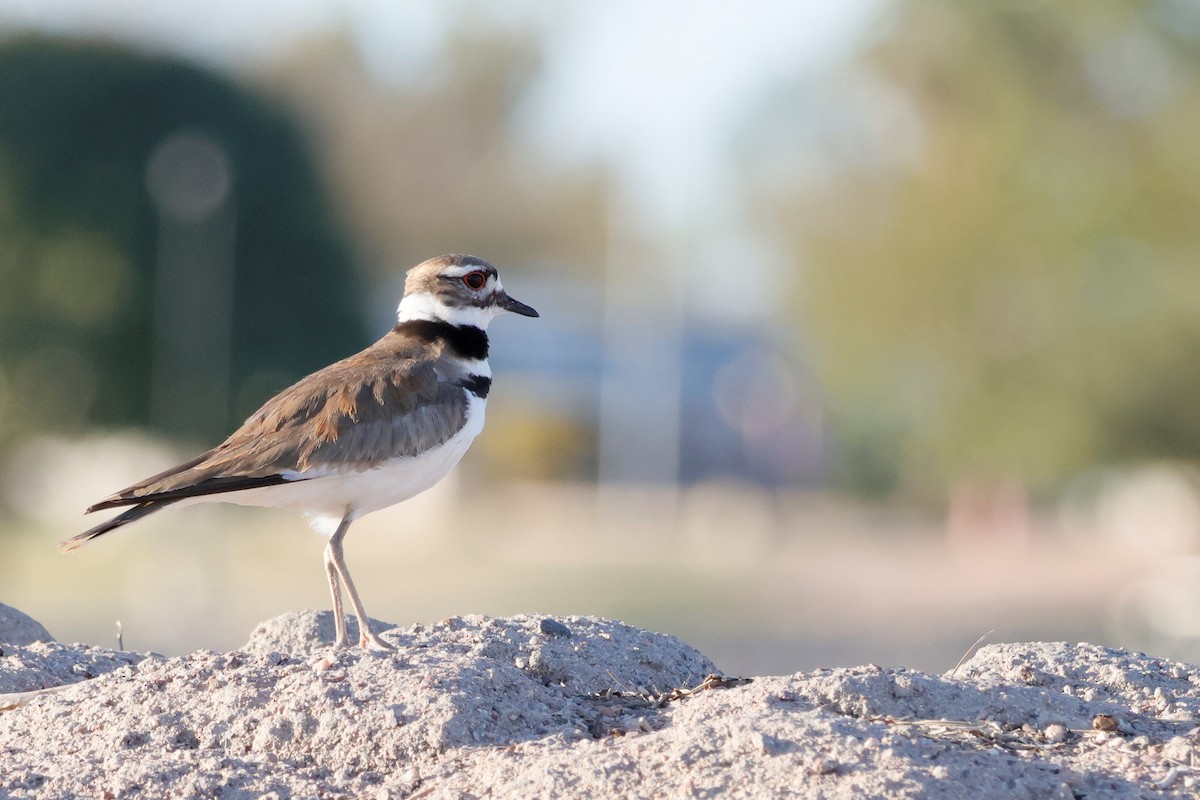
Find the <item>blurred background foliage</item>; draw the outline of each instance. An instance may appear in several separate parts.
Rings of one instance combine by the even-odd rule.
[[[356,348],[386,327],[406,267],[436,252],[473,251],[579,296],[592,308],[626,300],[662,315],[654,294],[685,292],[673,334],[681,356],[726,360],[764,340],[790,364],[745,367],[737,384],[777,380],[762,402],[722,399],[720,364],[663,390],[683,393],[680,413],[704,400],[680,437],[678,478],[711,474],[691,463],[727,446],[711,430],[724,424],[735,447],[754,447],[740,415],[787,403],[799,410],[759,438],[806,448],[806,467],[768,474],[771,485],[822,485],[938,505],[958,480],[1018,481],[1047,493],[1094,465],[1200,455],[1200,379],[1192,364],[1200,347],[1200,273],[1192,264],[1200,242],[1197,15],[1177,2],[1068,4],[935,2],[882,6],[860,48],[823,71],[781,72],[743,110],[727,149],[726,222],[770,254],[768,283],[786,288],[784,304],[763,304],[730,327],[711,303],[687,301],[688,284],[742,268],[736,258],[693,276],[690,256],[660,245],[680,230],[658,230],[603,159],[571,163],[547,156],[528,132],[529,103],[543,74],[551,24],[487,24],[468,12],[454,16],[433,64],[396,81],[379,80],[345,28],[312,34],[249,74],[232,75],[113,44],[23,35],[0,42],[0,276],[0,443],[40,430],[133,425],[199,441],[215,439],[287,382]],[[505,458],[530,475],[595,475],[598,400],[585,400],[573,410],[508,408],[516,436]],[[154,188],[154,153],[180,134],[216,148],[218,176],[232,187],[199,219],[176,219]],[[564,392],[598,392],[607,334],[596,330],[569,346],[602,353],[583,367],[588,388],[567,390],[553,368],[524,365]],[[194,285],[163,293],[172,274],[202,271],[227,269],[230,287]],[[164,341],[164,328],[216,339],[215,356]],[[719,234],[702,214],[682,233],[701,249]],[[716,473],[758,480],[746,462],[735,459]],[[705,331],[737,346],[705,348],[688,331]],[[207,249],[211,261],[170,263],[174,253]],[[195,387],[169,365],[191,359]]]
[[[361,311],[361,280],[349,235],[330,207],[308,140],[285,107],[222,76],[172,58],[143,55],[114,45],[21,35],[0,44],[0,260],[0,444],[42,429],[77,433],[93,425],[153,427],[170,435],[209,439],[223,435],[276,388],[368,341]],[[180,135],[211,144],[220,170],[217,203],[236,195],[228,290],[210,296],[188,273],[178,277],[183,291],[163,294],[166,227],[199,228],[202,241],[181,243],[201,252],[218,233],[202,231],[205,220],[177,222],[160,218],[148,187],[148,166],[157,149]],[[228,354],[215,367],[203,359],[186,365],[199,381],[171,413],[154,413],[156,313],[191,338],[216,339]],[[215,398],[202,390],[216,381],[223,391]],[[184,272],[210,266],[183,261]],[[196,355],[185,345],[178,353],[182,359]],[[158,374],[159,384],[178,376]]]
[[[385,83],[374,77],[346,32],[337,30],[301,42],[258,76],[258,84],[286,101],[322,145],[322,155],[341,202],[365,251],[363,268],[392,294],[402,288],[404,270],[437,252],[487,252],[490,260],[522,270],[547,265],[593,275],[605,245],[606,223],[603,177],[599,167],[566,170],[541,157],[513,123],[519,106],[539,76],[540,60],[533,30],[492,28],[464,18],[446,36],[436,66],[406,80]]]
[[[1094,465],[1162,458],[1195,459],[1200,450],[1200,373],[1194,368],[1200,336],[1200,227],[1200,148],[1193,133],[1200,121],[1199,53],[1195,11],[1174,3],[932,3],[898,6],[885,34],[825,87],[787,86],[760,114],[769,139],[750,137],[745,157],[758,175],[752,201],[797,267],[802,328],[820,366],[840,447],[839,475],[850,485],[872,493],[905,492],[928,501],[942,496],[955,478],[965,475],[993,481],[1016,476],[1045,493]],[[806,137],[818,151],[782,175],[775,167]]]

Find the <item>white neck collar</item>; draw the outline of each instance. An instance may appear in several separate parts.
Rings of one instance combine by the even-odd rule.
[[[417,320],[426,320],[443,321],[453,325],[469,325],[485,330],[489,323],[503,310],[495,306],[484,307],[472,306],[447,306],[431,294],[425,292],[403,296],[397,311],[398,322]]]

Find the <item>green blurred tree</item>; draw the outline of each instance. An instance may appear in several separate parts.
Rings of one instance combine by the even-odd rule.
[[[353,351],[365,342],[359,278],[345,234],[329,208],[308,146],[293,119],[281,106],[216,74],[175,59],[137,54],[113,45],[22,36],[0,42],[0,443],[36,429],[76,429],[84,424],[147,425],[154,342],[153,321],[160,231],[147,186],[147,161],[158,146],[177,131],[199,131],[221,146],[230,164],[233,209],[231,346],[229,413],[203,416],[207,423],[168,431],[207,440],[220,436],[270,394],[306,372]]]
[[[1200,19],[1178,3],[961,3],[945,1],[899,6],[887,34],[835,82],[837,94],[807,105],[782,88],[745,145],[756,174],[755,208],[798,265],[801,325],[828,388],[843,477],[849,485],[876,493],[899,489],[937,498],[958,478],[1019,479],[1036,488],[1052,488],[1074,472],[1099,463],[1150,457],[1200,458],[1200,270],[1195,266],[1200,247]]]

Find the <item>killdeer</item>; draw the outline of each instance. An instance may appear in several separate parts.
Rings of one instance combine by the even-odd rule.
[[[342,543],[352,522],[365,514],[396,504],[432,487],[454,467],[483,427],[485,405],[491,384],[486,327],[503,310],[535,318],[539,313],[505,293],[494,266],[474,256],[450,255],[428,260],[409,270],[395,328],[368,349],[311,374],[272,398],[219,446],[99,501],[85,512],[129,506],[125,512],[58,545],[67,553],[95,538],[171,505],[212,502],[288,508],[304,512],[317,532],[330,538],[323,555],[336,624],[336,647],[348,644],[341,594],[344,586],[358,621],[360,647],[392,648],[372,630],[344,559]]]

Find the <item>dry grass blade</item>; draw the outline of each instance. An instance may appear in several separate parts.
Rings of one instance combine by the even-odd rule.
[[[752,682],[753,678],[736,677],[713,674],[709,674],[696,686],[686,689],[676,689],[662,697],[660,702],[664,703],[689,697],[700,692],[723,688],[731,688],[741,686]]]
[[[23,692],[0,694],[0,711],[8,711],[19,707],[42,695],[55,693],[77,685],[78,682]]]
[[[666,692],[646,692],[606,689],[592,695],[593,699],[602,700],[624,699],[627,703],[631,701],[645,703],[661,707],[671,702],[687,698],[704,691],[741,686],[753,682],[754,678],[748,678],[709,674],[698,684],[689,688],[676,688]]]
[[[962,665],[987,637],[994,633],[994,628],[983,634],[966,650],[952,669],[947,674],[947,678],[952,679],[957,671]]]

